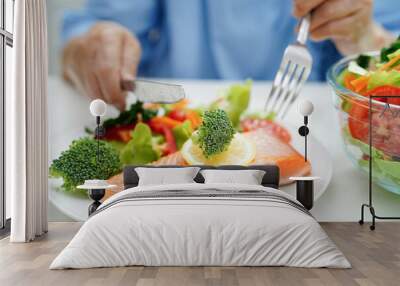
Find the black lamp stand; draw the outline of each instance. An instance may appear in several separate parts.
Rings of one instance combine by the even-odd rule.
[[[95,130],[95,137],[97,141],[97,153],[96,166],[97,168],[100,160],[100,142],[99,140],[104,137],[105,133],[105,131],[104,127],[100,125],[101,121],[100,116],[96,116],[96,122],[97,126]]]
[[[296,196],[297,200],[301,202],[304,206],[308,210],[312,209],[314,200],[314,179],[306,178],[296,178]],[[304,155],[306,163],[308,159],[307,137],[309,133],[308,122],[308,116],[304,116],[304,125],[299,128],[298,132],[305,140],[305,150]]]
[[[299,128],[298,131],[299,135],[303,136],[305,140],[305,152],[304,154],[305,158],[306,163],[308,159],[307,156],[307,135],[309,134],[308,121],[308,116],[304,116],[304,125]]]
[[[89,217],[93,212],[97,211],[96,210],[101,204],[100,200],[104,197],[105,193],[105,189],[89,189],[88,192],[89,197],[94,201],[88,208]],[[95,130],[95,137],[97,141],[97,147],[96,168],[98,168],[100,161],[100,139],[105,135],[105,131],[104,127],[100,125],[101,121],[100,116],[96,116],[96,122],[97,126]]]

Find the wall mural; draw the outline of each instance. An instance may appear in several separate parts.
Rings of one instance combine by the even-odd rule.
[[[50,168],[50,177],[59,179],[55,189],[66,196],[87,199],[86,191],[76,188],[86,180],[93,179],[104,179],[119,187],[107,190],[105,199],[123,189],[122,168],[128,165],[176,165],[180,166],[195,165],[252,165],[275,164],[280,167],[281,179],[279,183],[283,186],[294,183],[288,177],[308,175],[312,173],[312,158],[307,162],[301,153],[303,149],[300,142],[294,149],[292,141],[293,136],[299,137],[295,127],[287,128],[284,123],[276,121],[273,113],[266,114],[260,109],[252,110],[248,109],[251,98],[252,81],[231,85],[219,95],[215,95],[213,101],[200,106],[193,105],[188,98],[173,104],[144,103],[139,101],[133,103],[125,110],[120,112],[114,117],[106,117],[102,123],[104,130],[99,143],[100,156],[97,163],[97,145],[94,127],[81,126],[82,137],[71,140],[67,149],[63,150],[52,162]]]
[[[92,202],[85,190],[76,188],[86,180],[103,179],[118,187],[106,191],[105,199],[123,190],[122,169],[128,165],[249,165],[274,164],[280,167],[281,190],[295,195],[295,183],[289,177],[312,176],[320,178],[315,183],[315,201],[327,190],[332,178],[334,159],[313,131],[313,116],[310,116],[307,161],[305,157],[305,138],[299,135],[299,128],[303,123],[303,114],[294,103],[285,119],[278,118],[274,112],[265,112],[264,107],[269,86],[260,88],[259,82],[234,74],[220,78],[241,78],[233,82],[210,81],[200,84],[184,78],[207,78],[180,71],[170,76],[166,71],[165,49],[162,31],[156,27],[145,33],[131,30],[121,17],[111,18],[121,12],[128,22],[133,19],[146,20],[121,10],[111,11],[97,7],[96,2],[76,1],[48,2],[50,75],[49,80],[50,184],[49,200],[65,215],[75,220],[86,220],[88,207]],[[348,57],[332,65],[338,56],[319,66],[329,71],[327,76],[336,109],[324,102],[324,107],[337,115],[341,134],[336,136],[336,144],[344,143],[346,155],[361,173],[366,170],[370,158],[368,154],[368,95],[399,95],[400,39],[389,47],[375,54]],[[373,120],[377,139],[373,142],[374,180],[386,190],[398,194],[400,189],[400,128],[399,115],[389,120],[388,116],[375,114]],[[100,119],[104,130],[97,142],[95,135],[96,120],[89,111],[90,102],[97,97],[107,102],[107,113]],[[157,88],[147,88],[162,83],[170,85],[169,92],[163,92],[163,96],[178,97],[180,85],[184,86],[185,98],[174,103],[157,103]],[[281,60],[272,58],[268,64],[253,61],[244,65],[258,66],[269,75],[265,79],[273,78]],[[389,105],[391,115],[400,107],[399,99],[389,98],[384,103]],[[194,61],[185,53],[178,65],[184,70]],[[143,44],[142,53],[132,36],[133,32]],[[206,63],[204,72],[211,74],[217,72]],[[94,14],[111,21],[92,20]],[[317,79],[314,68],[310,76],[312,80]],[[154,59],[149,58],[149,50],[153,53]],[[142,79],[151,78],[152,83]],[[325,116],[321,110],[318,116]],[[110,12],[110,17],[102,15]]]

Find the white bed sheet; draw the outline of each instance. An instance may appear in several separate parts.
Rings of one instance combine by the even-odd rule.
[[[51,264],[50,269],[108,267],[135,265],[156,266],[279,266],[349,268],[350,264],[313,217],[289,205],[255,198],[184,198],[152,199],[125,201],[114,204],[88,219],[68,245]],[[128,189],[112,197],[102,204],[101,209],[121,197],[133,192],[173,190],[203,190],[207,189],[226,190],[261,190],[278,194],[294,200],[291,196],[274,189],[260,186],[248,185],[214,184],[178,184],[180,185],[145,186]]]

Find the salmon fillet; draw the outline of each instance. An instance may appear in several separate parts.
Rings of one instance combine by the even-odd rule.
[[[152,163],[151,164],[151,165],[156,166],[169,165],[173,165],[182,166],[187,165],[180,152],[179,151],[174,153],[173,153],[163,157],[156,161]],[[124,190],[123,179],[123,173],[121,173],[114,176],[107,180],[109,184],[117,185],[117,187],[113,189],[110,189],[106,190],[105,197],[101,200],[103,201],[108,198],[114,194]]]
[[[101,201],[103,201],[102,202],[110,197],[114,194],[124,190],[123,177],[123,173],[120,173],[108,179],[107,182],[110,184],[115,185],[118,187],[111,189],[106,189],[105,195]]]
[[[256,145],[256,156],[251,165],[260,165],[271,164],[278,165],[280,169],[280,185],[283,185],[291,183],[288,177],[295,176],[304,176],[310,174],[311,170],[311,166],[309,162],[305,162],[304,157],[299,153],[289,144],[284,142],[278,138],[266,132],[261,128],[250,132],[242,133]]]
[[[288,179],[292,176],[304,176],[311,173],[311,166],[309,162],[305,162],[304,157],[293,148],[290,144],[283,141],[277,137],[272,135],[261,128],[251,131],[242,134],[256,145],[256,156],[250,165],[278,165],[280,169],[280,185],[285,185],[293,182]],[[170,165],[183,166],[188,165],[179,151],[166,156],[165,156],[150,164],[154,166]],[[110,190],[106,190],[105,199],[118,192],[123,191],[123,174],[121,173],[110,178],[108,181],[111,184],[117,185],[117,188]]]
[[[150,164],[156,166],[168,165],[172,165],[183,166],[187,165],[187,164],[182,155],[178,150],[177,152],[170,154],[166,156],[162,157],[158,160]]]
[[[293,148],[289,143],[285,142],[263,129],[260,128],[253,131],[242,133],[256,145],[256,156],[251,165],[268,165],[266,164],[278,165],[280,169],[280,185],[290,184],[291,182],[288,177],[295,176],[304,176],[311,173],[311,166],[309,162],[305,162],[304,157]],[[183,166],[187,164],[179,151],[161,158],[157,161],[152,163],[152,165],[174,165]]]

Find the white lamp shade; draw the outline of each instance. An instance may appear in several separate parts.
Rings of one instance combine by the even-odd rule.
[[[106,112],[107,106],[105,102],[103,100],[99,99],[96,99],[92,101],[90,105],[90,111],[92,115],[96,117],[99,116],[104,116]]]
[[[302,114],[304,116],[308,116],[313,113],[314,107],[314,106],[312,102],[308,100],[303,100],[299,103],[298,108],[298,110],[300,114]]]

